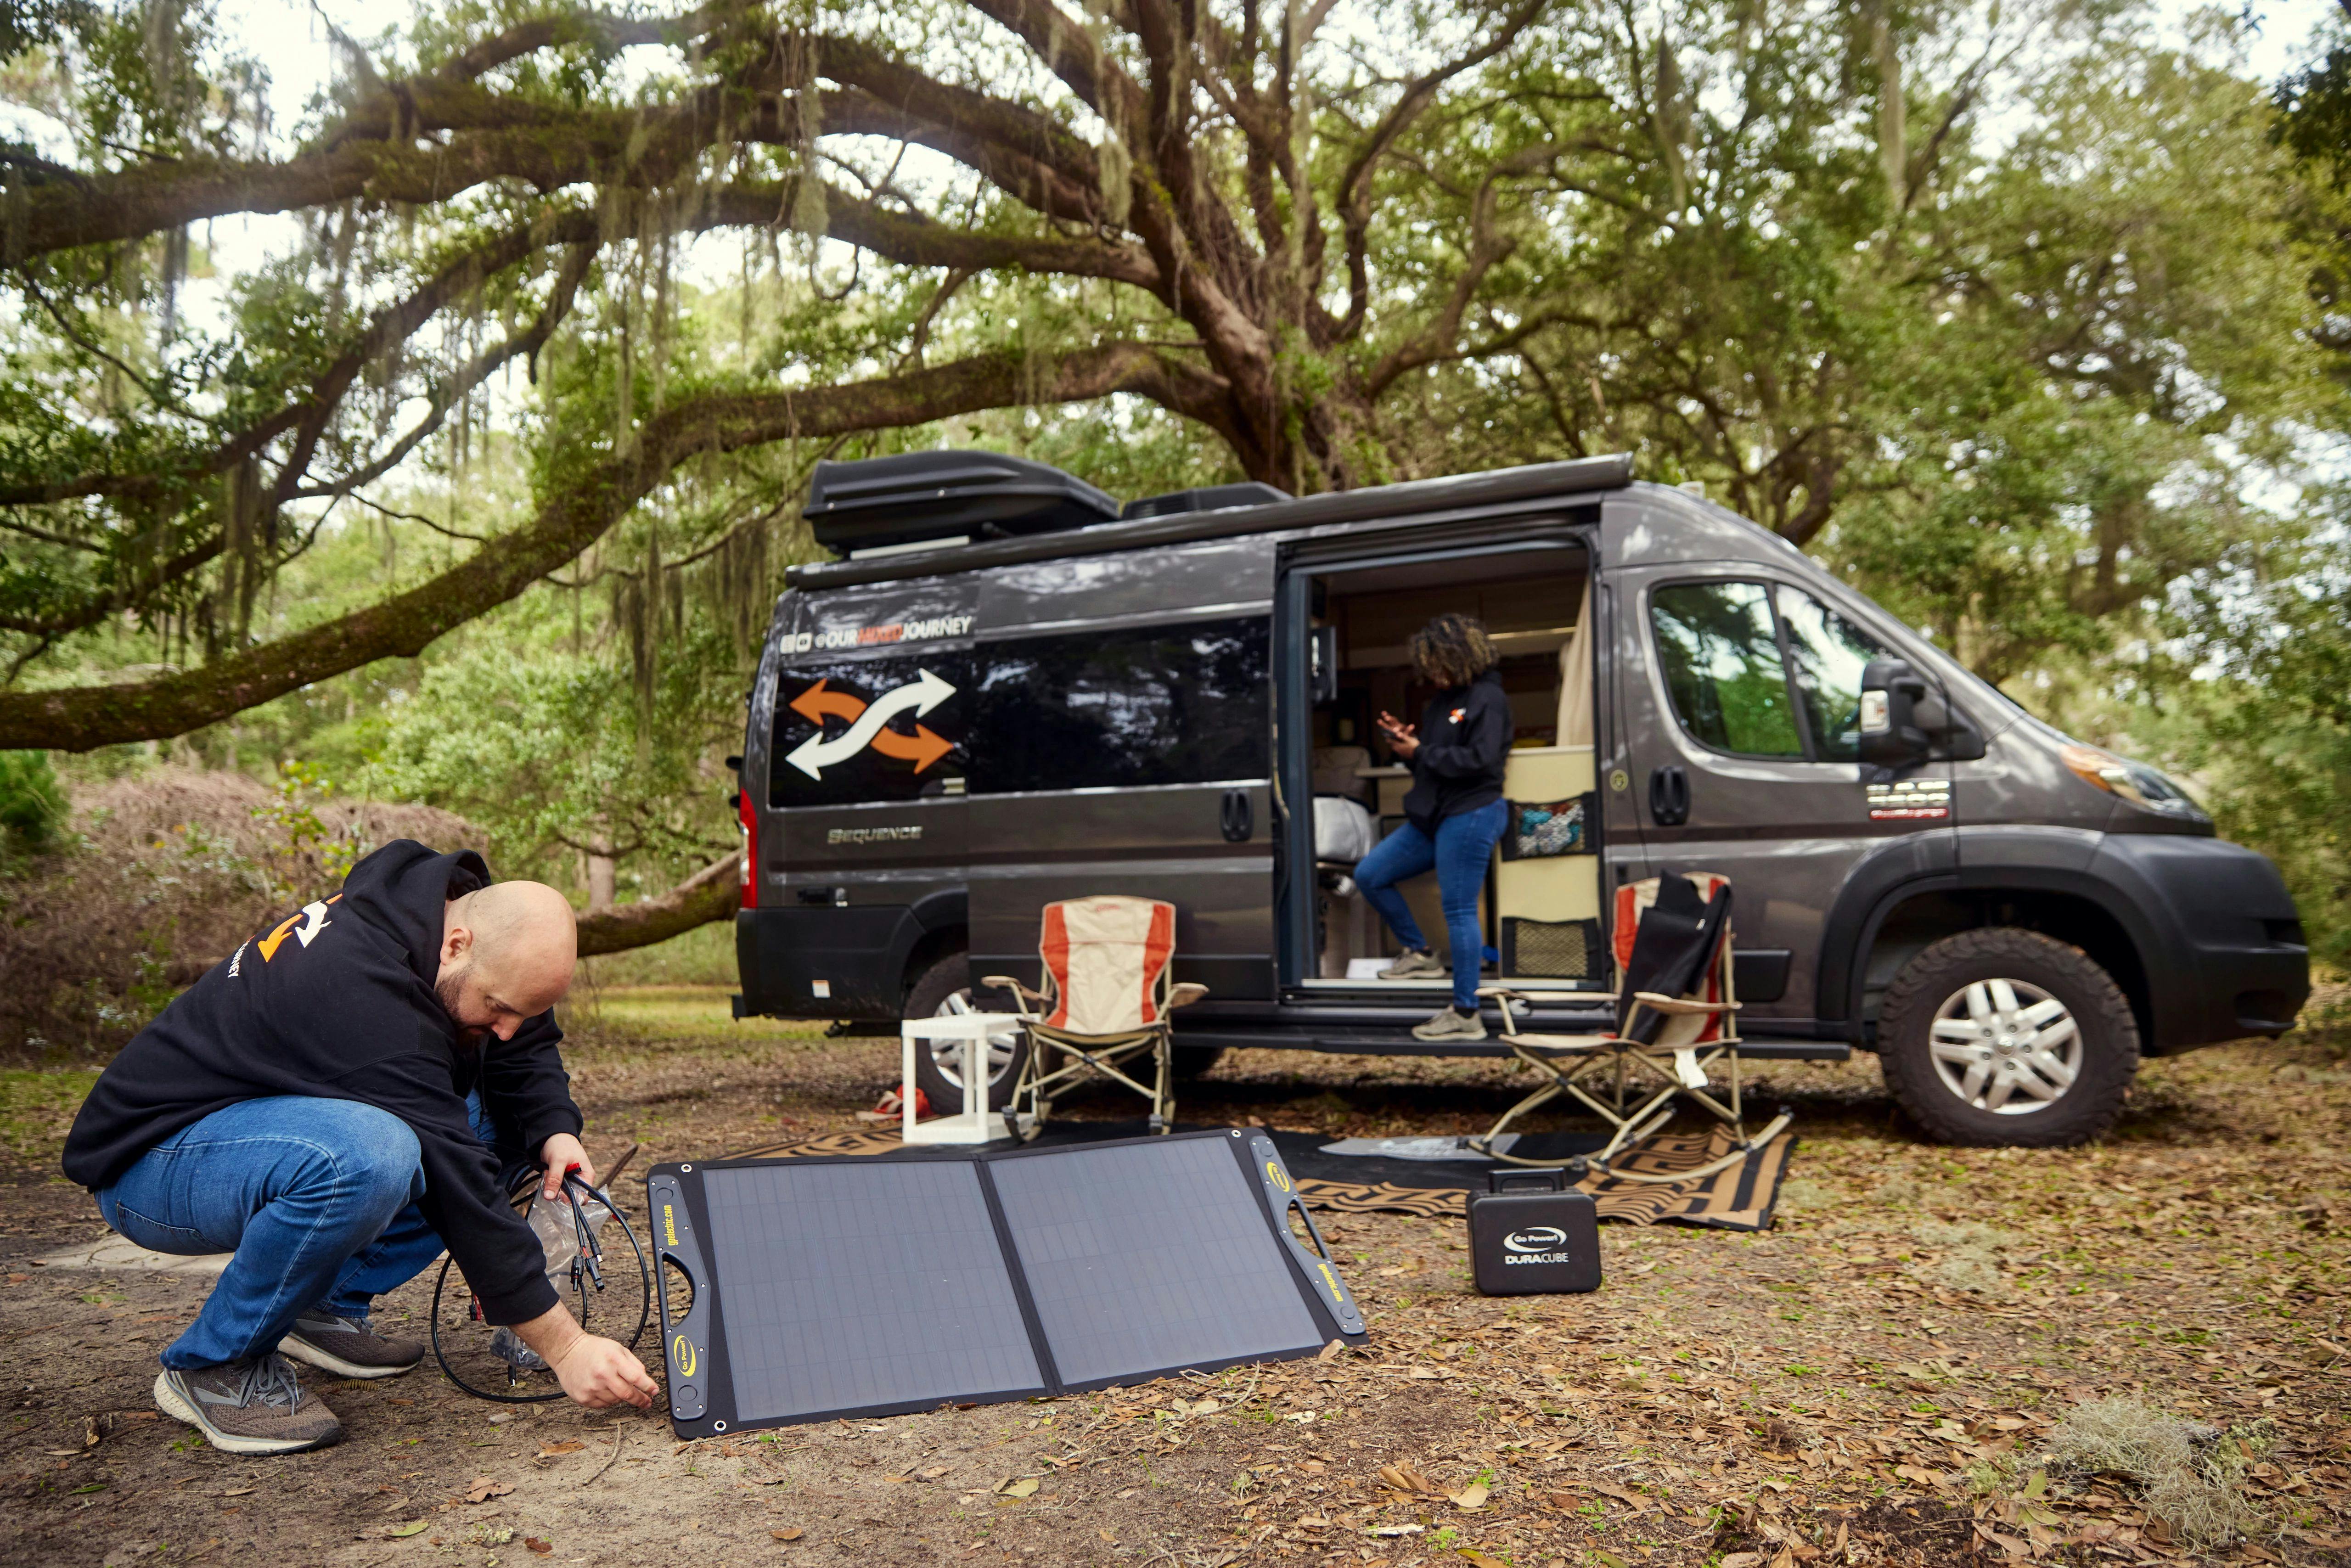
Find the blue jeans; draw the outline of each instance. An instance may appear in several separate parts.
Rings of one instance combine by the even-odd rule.
[[[165,1367],[190,1371],[271,1353],[298,1316],[315,1307],[345,1318],[364,1315],[374,1297],[417,1277],[444,1247],[416,1205],[425,1186],[417,1136],[398,1116],[356,1102],[293,1096],[245,1101],[215,1113],[161,1142],[96,1197],[104,1220],[128,1239],[152,1251],[183,1255],[235,1252],[193,1325],[161,1354]],[[488,1116],[475,1095],[467,1103],[477,1136],[500,1146]],[[501,1146],[503,1177],[517,1174],[524,1161]]]
[[[1508,804],[1499,799],[1486,806],[1439,820],[1434,840],[1408,821],[1382,841],[1354,869],[1354,880],[1368,903],[1378,912],[1403,947],[1418,952],[1429,947],[1396,883],[1436,869],[1452,959],[1453,1006],[1466,1013],[1478,1010],[1476,993],[1484,943],[1477,905],[1492,852],[1508,822]]]

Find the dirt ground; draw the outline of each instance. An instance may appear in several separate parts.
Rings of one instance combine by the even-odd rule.
[[[335,1449],[263,1461],[219,1455],[151,1406],[155,1353],[193,1315],[203,1281],[35,1267],[32,1259],[104,1233],[88,1197],[55,1175],[56,1150],[88,1072],[5,1074],[0,1150],[10,1197],[0,1221],[0,1560],[61,1564],[242,1561],[374,1568],[430,1564],[956,1563],[1534,1565],[2239,1562],[2351,1564],[2351,1016],[2327,1025],[2147,1066],[2119,1130],[2097,1147],[2058,1153],[1945,1150],[1916,1142],[1884,1094],[1873,1062],[1771,1071],[1768,1093],[1796,1107],[1802,1141],[1771,1232],[1605,1228],[1606,1286],[1589,1297],[1484,1299],[1469,1287],[1459,1223],[1372,1215],[1326,1222],[1372,1326],[1364,1352],[1067,1399],[810,1427],[680,1446],[661,1418],[537,1406],[517,1415],[464,1397],[430,1369],[386,1382],[319,1385],[350,1434]],[[599,1158],[643,1142],[624,1200],[652,1159],[709,1156],[789,1135],[849,1130],[892,1075],[896,1043],[726,1020],[723,992],[606,992],[575,1019],[571,1061]],[[1183,1095],[1184,1119],[1370,1134],[1476,1131],[1516,1092],[1500,1066],[1252,1052],[1231,1055]],[[2052,1439],[2085,1402],[2120,1396],[2194,1422],[2247,1535],[2216,1550],[2195,1547],[2123,1478],[2049,1461]],[[422,1322],[423,1284],[389,1298],[383,1316]]]

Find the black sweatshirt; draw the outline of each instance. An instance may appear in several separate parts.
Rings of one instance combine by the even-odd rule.
[[[1501,798],[1505,767],[1515,727],[1498,673],[1489,670],[1468,685],[1443,692],[1429,704],[1417,728],[1418,748],[1411,759],[1413,784],[1404,801],[1405,815],[1416,827],[1433,837],[1440,820],[1482,807]]]
[[[396,841],[359,862],[335,897],[314,904],[245,944],[173,1001],[114,1058],[80,1109],[64,1148],[65,1174],[93,1192],[110,1184],[159,1142],[231,1103],[278,1095],[359,1101],[399,1116],[418,1136],[427,1190],[419,1204],[496,1324],[526,1322],[557,1304],[540,1243],[500,1192],[497,1157],[471,1130],[465,1097],[477,1086],[490,1113],[534,1155],[548,1137],[583,1127],[558,1050],[561,1036],[551,1009],[527,1021],[509,1042],[484,1034],[478,1048],[465,1038],[434,993],[446,901],[489,883],[486,863],[472,851],[443,855],[412,841]]]

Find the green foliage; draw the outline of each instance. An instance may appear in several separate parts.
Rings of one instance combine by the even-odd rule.
[[[66,820],[68,801],[46,753],[26,751],[0,751],[0,848],[37,850],[50,846]]]

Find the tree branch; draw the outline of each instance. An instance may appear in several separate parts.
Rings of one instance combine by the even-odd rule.
[[[704,453],[736,451],[777,441],[904,426],[987,409],[1096,399],[1119,391],[1174,396],[1183,389],[1150,350],[1122,341],[1064,356],[1049,368],[1030,367],[1015,352],[983,355],[906,375],[809,391],[710,394],[678,403],[646,423],[632,449],[608,456],[557,488],[530,526],[496,540],[457,566],[414,589],[338,619],[231,655],[204,669],[121,685],[0,693],[0,747],[75,750],[185,733],[298,688],[387,657],[414,656],[447,631],[513,598],[592,544],[681,463]]]

